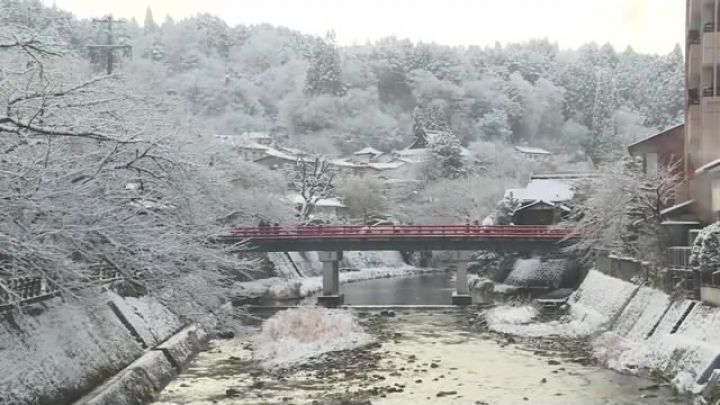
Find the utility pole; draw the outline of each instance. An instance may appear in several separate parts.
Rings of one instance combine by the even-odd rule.
[[[105,29],[107,34],[107,44],[100,44],[88,45],[88,49],[101,53],[103,53],[106,58],[106,69],[108,75],[112,74],[114,63],[114,52],[117,50],[122,50],[125,56],[130,57],[132,49],[131,45],[119,45],[114,43],[113,24],[118,23],[122,23],[123,21],[113,19],[112,15],[108,15],[107,17],[100,19],[93,19],[92,22],[106,25]]]

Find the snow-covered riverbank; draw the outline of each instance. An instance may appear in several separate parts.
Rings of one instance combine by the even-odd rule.
[[[720,310],[688,300],[672,301],[667,294],[651,288],[637,286],[592,270],[581,286],[569,299],[569,312],[560,319],[548,322],[537,322],[538,311],[532,306],[511,307],[507,306],[495,308],[487,313],[486,319],[491,330],[498,332],[528,337],[588,338],[592,343],[595,357],[610,368],[627,373],[635,373],[651,371],[667,376],[678,390],[698,394],[708,390],[717,381],[720,353]]]
[[[294,299],[306,297],[322,290],[321,264],[314,251],[305,254],[291,253],[283,253],[269,254],[268,257],[275,267],[276,271],[282,277],[274,277],[244,282],[237,282],[232,287],[233,293],[238,300],[249,298],[265,298],[275,300],[281,300]],[[403,277],[438,271],[436,269],[420,268],[406,264],[399,252],[345,252],[341,267],[348,270],[340,272],[340,282],[345,283],[382,278]]]

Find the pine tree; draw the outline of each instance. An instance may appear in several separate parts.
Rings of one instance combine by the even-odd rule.
[[[144,21],[144,31],[146,34],[155,32],[158,28],[158,27],[154,20],[152,12],[150,7],[147,7],[146,11],[146,15]]]
[[[521,201],[515,198],[512,193],[508,193],[500,202],[497,207],[495,217],[495,223],[498,225],[507,225],[513,222],[514,215],[517,210],[522,206]]]
[[[599,162],[612,160],[618,148],[613,119],[614,112],[617,108],[617,104],[615,88],[615,84],[612,76],[612,72],[606,69],[599,69],[596,73],[596,79],[597,85],[595,91],[595,97],[593,106],[591,123],[592,139],[589,153],[594,162]]]
[[[335,43],[335,34],[331,30],[327,35],[325,40],[318,40],[315,45],[310,56],[310,66],[307,72],[305,88],[305,93],[309,95],[328,94],[339,96],[344,96],[347,91],[346,85],[341,81],[341,69],[339,53]]]

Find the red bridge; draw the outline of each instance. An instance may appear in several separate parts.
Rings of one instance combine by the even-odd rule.
[[[276,227],[272,226],[236,228],[230,235],[223,236],[218,239],[226,243],[234,243],[247,242],[247,249],[256,252],[313,251],[379,251],[383,250],[402,251],[433,250],[477,250],[481,249],[515,251],[551,250],[563,246],[573,235],[572,229],[555,226],[489,226],[467,225],[407,225],[385,226],[339,225],[320,225],[314,226]]]

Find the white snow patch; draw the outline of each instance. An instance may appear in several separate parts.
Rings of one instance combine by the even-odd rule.
[[[588,275],[579,289],[572,295],[568,301],[571,305],[569,314],[551,322],[522,324],[500,321],[492,323],[488,320],[490,329],[498,332],[530,337],[554,336],[574,338],[589,336],[602,330],[619,312],[637,287],[630,283],[610,277],[593,270]]]
[[[546,286],[558,288],[561,283],[566,264],[566,260],[550,260],[542,261],[538,258],[531,258],[529,259],[519,259],[515,262],[512,270],[504,282],[506,284],[517,286],[527,286],[531,287]]]
[[[486,318],[488,325],[492,328],[499,325],[521,325],[528,324],[537,317],[538,313],[537,309],[530,305],[524,305],[526,306],[514,307],[503,306],[492,309],[486,313]]]
[[[254,338],[253,345],[254,350],[253,357],[263,363],[266,367],[277,368],[304,362],[324,353],[355,348],[372,342],[372,337],[363,330],[354,313],[346,310],[319,308],[299,308],[280,312],[265,321],[262,326],[260,333]]]

